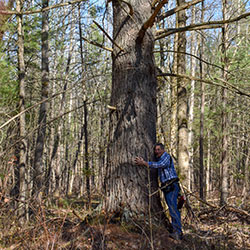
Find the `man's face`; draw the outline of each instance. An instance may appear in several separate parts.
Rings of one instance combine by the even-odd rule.
[[[159,158],[160,158],[163,153],[164,153],[164,149],[163,149],[159,146],[157,145],[155,148],[154,152],[156,157]]]

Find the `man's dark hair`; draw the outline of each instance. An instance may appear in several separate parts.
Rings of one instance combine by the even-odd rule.
[[[161,143],[156,143],[154,146],[154,151],[156,147],[156,146],[160,146],[160,148],[164,150],[165,148],[165,146]]]

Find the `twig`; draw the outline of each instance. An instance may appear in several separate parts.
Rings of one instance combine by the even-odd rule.
[[[88,40],[87,38],[82,37],[82,39],[88,43],[101,48],[108,51],[113,52],[113,49],[111,48],[106,47],[101,44],[97,43],[98,42]]]
[[[163,74],[158,74],[158,77],[165,76],[176,77],[185,78],[191,80],[198,81],[210,84],[224,88],[236,93],[242,95],[246,96],[250,98],[250,93],[245,93],[245,92],[241,90],[229,83],[223,80],[224,81],[220,80],[225,84],[229,86],[222,85],[213,81],[207,79],[203,79],[182,74],[166,73],[161,73]],[[219,80],[221,79],[215,78],[215,80]]]
[[[95,20],[93,22],[97,25],[100,30],[101,28],[101,30],[107,37],[110,41],[122,51],[124,51],[124,49],[119,46],[108,34]]]

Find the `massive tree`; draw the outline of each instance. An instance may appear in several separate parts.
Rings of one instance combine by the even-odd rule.
[[[149,200],[149,196],[148,187],[153,186],[152,192],[157,185],[157,178],[154,171],[150,173],[151,177],[150,179],[146,168],[135,166],[133,160],[135,156],[141,156],[148,160],[151,158],[152,151],[156,138],[156,88],[157,84],[153,52],[154,41],[154,37],[150,28],[147,29],[146,21],[150,19],[152,12],[150,1],[144,0],[131,0],[130,5],[113,0],[113,47],[112,62],[113,60],[112,89],[110,107],[110,134],[108,150],[108,159],[105,181],[105,193],[106,197],[105,204],[107,211],[112,212],[122,208],[132,214],[143,215],[147,214],[150,201],[154,206],[152,211],[156,211],[160,208],[156,195],[152,196],[153,200]],[[148,186],[149,180],[153,182]]]

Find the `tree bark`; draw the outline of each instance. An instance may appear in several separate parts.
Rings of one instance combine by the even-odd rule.
[[[39,127],[38,132],[36,144],[34,162],[34,177],[33,194],[38,197],[38,201],[41,201],[43,191],[44,187],[44,175],[45,169],[43,159],[43,155],[45,142],[46,130],[46,125],[48,106],[48,102],[46,101],[40,105],[39,117],[38,122]],[[48,12],[43,12],[42,15],[42,80],[41,99],[44,100],[48,98],[49,74],[49,48],[48,33],[49,29]],[[43,0],[42,4],[44,8],[48,7],[48,0]]]
[[[208,129],[207,140],[207,155],[206,172],[206,186],[207,198],[209,198],[210,192],[212,190],[211,175],[212,170],[211,169],[211,140],[210,129]]]
[[[151,171],[151,179],[149,180],[147,176],[147,168],[135,166],[133,160],[137,156],[141,156],[147,160],[151,159],[151,155],[156,138],[156,86],[157,84],[153,52],[154,38],[151,29],[147,29],[143,38],[137,39],[138,33],[142,25],[151,15],[151,6],[149,2],[144,0],[134,0],[130,2],[133,8],[134,14],[132,18],[124,11],[125,5],[118,1],[113,1],[113,38],[117,44],[125,50],[121,51],[117,46],[113,46],[113,53],[112,58],[113,62],[112,89],[110,106],[113,107],[110,111],[110,122],[109,141],[107,161],[107,168],[105,178],[105,185],[104,189],[106,197],[104,205],[107,211],[112,212],[122,209],[128,211],[127,216],[140,215],[142,216],[148,214],[149,199],[148,188],[149,182],[153,187],[152,192],[156,190],[157,184],[157,176],[155,171]],[[152,197],[152,211],[160,211],[160,200],[157,194]]]
[[[171,116],[170,123],[171,121],[170,128],[170,152],[174,159],[177,159],[177,133],[178,129],[177,112],[177,78],[171,78]],[[174,53],[173,57],[173,71],[176,72],[177,72],[177,58],[178,54],[176,53]],[[174,41],[174,51],[177,51],[178,47],[178,40],[179,34],[178,32],[175,36]],[[177,18],[176,19],[176,25],[178,25]]]
[[[194,158],[193,160],[194,154],[194,145],[193,147],[194,133],[193,123],[194,121],[194,115],[195,87],[195,80],[191,80],[190,96],[189,101],[189,115],[188,126],[189,132],[188,136],[189,154],[189,179],[188,186],[187,186],[189,190],[192,190],[193,185],[194,171]],[[192,55],[196,55],[197,53],[197,40],[196,36],[194,32],[191,32],[191,43],[190,54]],[[194,56],[191,56],[190,67],[191,76],[195,77],[195,73],[197,65],[197,61]],[[196,11],[196,7],[194,6],[193,5],[192,12],[192,18],[191,23],[195,23],[196,18],[195,16]]]
[[[186,80],[178,77],[177,80],[177,92],[178,98],[177,103],[178,103],[177,107],[178,129],[178,166],[181,173],[181,176],[183,180],[183,184],[187,187],[189,182],[188,178],[189,168],[188,142],[188,124],[187,101],[187,97]],[[186,70],[186,61],[185,57],[186,47],[186,36],[184,32],[178,34],[177,49],[177,56],[177,74],[185,74]],[[186,17],[185,10],[181,10],[183,11],[178,12],[177,17],[178,27],[184,27],[186,23]],[[177,5],[185,4],[185,0],[178,0]]]
[[[17,16],[18,28],[18,39],[17,43],[18,47],[18,66],[19,70],[18,74],[19,82],[19,112],[23,112],[20,116],[19,121],[19,131],[21,140],[19,148],[19,181],[18,179],[19,185],[19,205],[18,203],[19,210],[18,210],[21,222],[25,221],[26,212],[25,203],[27,191],[26,179],[27,157],[27,150],[26,127],[26,113],[22,111],[26,110],[25,109],[25,72],[24,49],[24,39],[23,22],[23,18],[22,14]],[[23,5],[23,0],[18,0],[16,4],[17,4],[16,8],[20,11]]]
[[[228,193],[228,138],[228,121],[227,100],[227,90],[223,87],[222,94],[222,143],[221,164],[221,178],[220,176],[221,182],[220,202],[221,206],[227,203]],[[223,80],[224,78],[226,82],[228,78],[227,74],[228,70],[228,60],[226,51],[228,47],[228,24],[224,24],[223,28],[222,29],[222,47],[221,45],[222,59],[221,57],[223,67],[222,74]],[[225,20],[227,15],[228,15],[227,10],[228,12],[228,6],[227,0],[223,0],[222,4],[223,12],[223,20]]]
[[[200,128],[199,147],[199,157],[200,165],[199,178],[199,182],[200,186],[199,187],[200,193],[200,197],[203,201],[204,199],[204,120],[205,100],[205,86],[204,82],[201,81],[200,86],[201,93],[200,114]],[[203,79],[203,66],[202,62],[203,58],[203,49],[204,43],[203,34],[201,33],[199,50],[201,61],[200,59],[200,79]],[[201,22],[205,21],[204,20],[204,4],[202,1],[201,18]]]

